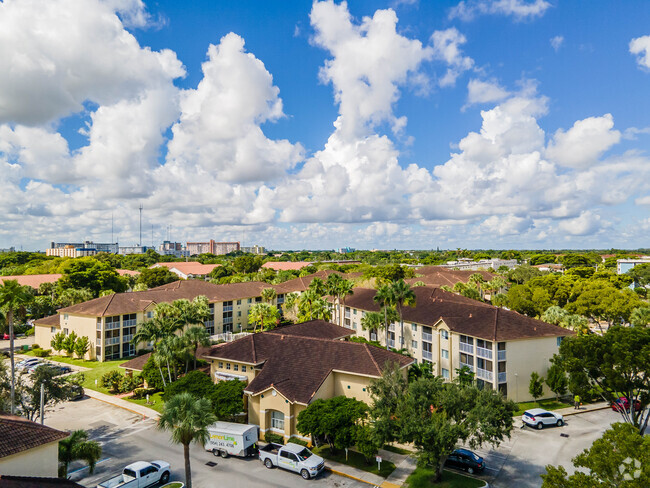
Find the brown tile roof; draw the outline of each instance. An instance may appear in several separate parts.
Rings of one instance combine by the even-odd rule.
[[[136,357],[119,365],[120,368],[122,368],[141,372],[151,356],[151,352],[144,354]],[[205,354],[211,350],[211,346],[205,347],[200,346],[197,349],[196,357],[200,359]]]
[[[57,313],[53,315],[49,316],[38,319],[33,322],[36,324],[46,326],[56,326],[60,325],[60,317]]]
[[[261,371],[246,387],[246,391],[256,394],[261,393],[271,387],[276,389],[290,401],[308,404],[327,377],[333,370],[374,377],[380,377],[387,363],[396,362],[403,368],[414,362],[412,358],[370,345],[326,338],[284,334],[280,332],[265,332],[250,335],[227,344],[216,345],[204,357],[258,364],[263,363]],[[295,331],[305,324],[298,324]]]
[[[215,268],[221,266],[220,264],[204,264],[194,261],[189,261],[187,262],[163,262],[152,265],[151,268],[160,267],[167,267],[170,271],[174,269],[186,275],[207,275]]]
[[[294,336],[311,337],[334,340],[343,338],[355,335],[355,331],[337,325],[323,320],[311,320],[303,323],[281,326],[269,331],[268,333],[289,335]]]
[[[312,264],[311,262],[276,262],[270,261],[263,264],[262,267],[272,269],[277,271],[290,270],[299,270],[303,268]]]
[[[433,287],[426,286],[413,288],[416,298],[416,307],[403,307],[403,317],[405,322],[411,322],[431,326],[435,325],[439,320],[443,320],[452,331],[492,341],[502,341],[543,337],[553,337],[574,335],[571,331],[515,312],[490,305]],[[355,288],[354,293],[346,298],[346,306],[367,311],[380,311],[379,307],[373,299],[376,293],[375,289]]]
[[[81,485],[68,479],[58,478],[25,477],[21,476],[16,476],[0,475],[0,488],[47,488],[51,487],[78,488],[85,488]]]
[[[413,284],[419,281],[423,281],[426,285],[439,287],[445,285],[452,287],[459,282],[468,283],[470,276],[474,274],[480,274],[485,281],[491,281],[496,275],[487,271],[481,270],[454,270],[437,266],[426,266],[416,269],[416,277],[405,280],[408,284]]]
[[[12,455],[47,444],[61,440],[69,436],[69,432],[63,432],[14,415],[4,414],[0,414],[0,458]]]
[[[187,299],[191,300],[200,295],[205,295],[210,302],[219,302],[260,296],[262,288],[272,287],[265,283],[257,282],[237,283],[222,285],[217,285],[201,280],[181,280],[144,291],[112,294],[60,309],[59,313],[65,313],[94,316],[109,316],[128,313],[134,313],[145,310],[149,305],[165,302],[169,302],[179,299]]]
[[[354,279],[359,277],[364,273],[351,273],[343,274],[333,270],[320,270],[312,274],[287,281],[274,286],[277,293],[303,292],[308,289],[314,278],[319,278],[326,281],[329,276],[333,274],[338,274],[347,279]]]
[[[45,283],[53,283],[57,281],[63,275],[59,274],[36,274],[34,275],[26,275],[4,276],[0,276],[0,282],[11,280],[16,280],[22,286],[29,286],[35,289],[39,288],[40,284]]]

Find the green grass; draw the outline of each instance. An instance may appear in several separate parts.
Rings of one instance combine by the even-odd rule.
[[[329,446],[312,447],[311,451],[315,454],[327,459],[351,466],[358,469],[378,475],[385,478],[391,474],[395,468],[394,464],[385,460],[381,462],[381,470],[377,470],[377,463],[373,461],[371,464],[366,463],[365,457],[356,451],[348,450],[348,460],[346,460],[344,451],[332,453]]]
[[[535,408],[542,408],[550,411],[573,406],[574,405],[558,401],[554,399],[547,399],[545,400],[540,400],[537,402],[522,402],[517,404],[518,410],[514,414],[514,416],[518,416],[523,414],[527,410]]]
[[[384,445],[383,448],[384,450],[395,453],[403,455],[408,455],[413,454],[414,451],[404,449],[390,445]]]
[[[139,399],[123,398],[132,403],[146,407],[150,408],[160,413],[162,413],[164,405],[164,400],[163,402],[162,396],[163,392],[157,392],[150,396],[150,402],[156,402],[151,405],[147,404],[146,399]]]
[[[418,467],[407,479],[405,485],[409,488],[426,488],[430,487],[443,488],[479,488],[485,485],[484,481],[473,478],[451,471],[443,470],[442,478],[440,482],[435,483],[435,469],[423,468]]]
[[[184,486],[185,485],[181,482],[172,482],[167,484],[160,488],[180,488]]]

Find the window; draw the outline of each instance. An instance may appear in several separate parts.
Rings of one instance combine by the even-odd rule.
[[[153,318],[153,311],[147,311],[146,314],[147,319],[149,319]]]
[[[240,370],[239,369],[239,365],[235,364],[233,366],[233,370],[236,371]]]
[[[66,335],[68,335],[68,328],[64,328],[63,330],[63,334]]]
[[[242,303],[241,299],[238,299],[237,301],[237,305],[241,305],[241,301]]]
[[[241,317],[242,316],[242,312],[240,311],[238,311],[237,314],[238,317]]]
[[[473,366],[473,356],[463,353],[461,353],[460,356],[460,362],[464,365]]]
[[[51,327],[51,333],[56,333],[57,328],[55,327]]]
[[[460,343],[468,344],[473,345],[473,338],[465,335],[460,335]]]
[[[560,347],[561,343],[564,338],[562,337],[557,337],[557,347]]]
[[[64,314],[64,320],[68,320],[68,314]]]
[[[272,411],[271,414],[271,426],[273,429],[280,430],[284,431],[284,415],[282,412],[276,411]]]
[[[226,370],[230,370],[231,369],[231,365],[230,363],[226,363]]]
[[[417,332],[417,324],[413,323],[412,322],[411,327],[413,332]]]
[[[353,309],[353,315],[357,315],[357,309]]]
[[[412,341],[412,347],[413,349],[417,349],[417,341]]]
[[[447,340],[448,340],[449,336],[449,334],[447,330],[443,329],[439,332],[441,332],[441,335],[442,339]]]
[[[480,339],[477,339],[477,347],[479,347],[487,349],[492,349],[492,342]]]
[[[449,370],[445,368],[442,368],[441,370],[441,374],[443,378],[448,379],[450,378]]]
[[[223,362],[219,362],[218,364],[218,368],[223,369]]]
[[[247,371],[247,367],[246,365],[242,365],[242,372],[246,372]]]
[[[449,359],[449,351],[444,349],[442,349],[441,352],[441,357],[444,359]]]
[[[252,298],[248,298],[247,301],[248,304],[251,304],[252,302]]]

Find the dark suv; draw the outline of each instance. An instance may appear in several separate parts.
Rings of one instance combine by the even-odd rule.
[[[466,449],[456,449],[448,457],[445,463],[445,466],[465,470],[469,473],[472,474],[476,472],[482,472],[485,468],[485,464],[483,458],[471,451]]]

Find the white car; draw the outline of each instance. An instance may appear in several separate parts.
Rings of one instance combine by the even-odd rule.
[[[17,371],[29,370],[32,367],[42,362],[43,362],[43,360],[39,358],[30,358],[17,363],[15,367]]]
[[[534,427],[540,430],[546,426],[562,426],[564,423],[562,415],[542,409],[537,408],[525,411],[522,417],[522,421],[527,425]]]

